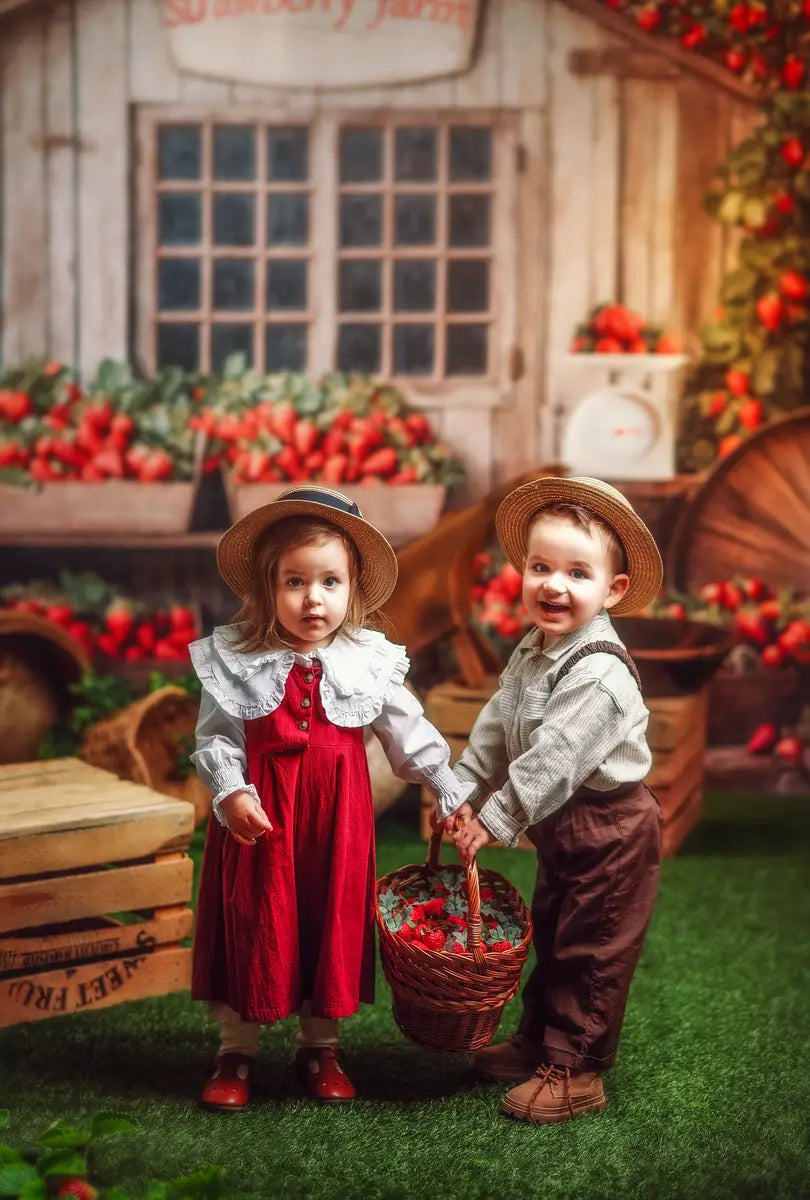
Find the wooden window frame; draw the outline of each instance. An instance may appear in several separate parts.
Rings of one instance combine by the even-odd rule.
[[[135,342],[138,361],[145,370],[154,371],[157,359],[157,265],[160,257],[187,257],[201,260],[202,307],[192,312],[173,311],[169,320],[211,322],[209,278],[214,258],[246,258],[257,263],[254,301],[264,298],[267,266],[274,258],[309,260],[306,310],[278,310],[276,322],[308,325],[307,372],[315,376],[335,369],[339,324],[377,323],[382,326],[381,376],[392,381],[415,404],[439,399],[449,407],[494,408],[509,402],[513,394],[512,368],[517,326],[518,163],[517,113],[501,110],[326,109],[287,107],[275,114],[251,105],[214,110],[209,106],[160,106],[139,107],[136,116],[136,216],[132,250],[136,265]],[[203,136],[202,180],[157,181],[158,126],[163,125],[254,125],[265,134],[258,137],[255,181],[212,181],[211,136]],[[163,256],[158,245],[157,192],[202,192],[203,237],[200,245],[167,247]],[[447,169],[449,128],[466,125],[486,126],[492,130],[492,180],[486,183],[450,182]],[[436,127],[439,134],[438,179],[427,183],[394,182],[393,144],[396,127]],[[219,190],[258,195],[254,246],[212,248],[211,239],[212,195]],[[340,131],[347,127],[384,129],[384,178],[367,184],[339,182]],[[383,304],[378,312],[338,313],[337,302],[338,263],[351,259],[383,260]],[[343,193],[383,194],[383,240],[380,246],[345,248],[339,246],[339,196]],[[273,183],[266,178],[266,129],[305,126],[309,128],[309,166],[307,182]],[[452,259],[489,259],[489,311],[447,314],[444,264]],[[432,259],[438,264],[434,312],[394,312],[391,279],[394,259]],[[491,195],[491,228],[488,246],[451,248],[448,244],[447,198],[454,193]],[[433,246],[393,246],[394,192],[437,196],[437,237]],[[269,247],[264,244],[268,195],[286,192],[310,195],[307,245]],[[486,374],[448,376],[443,372],[447,324],[489,324]],[[394,321],[398,324],[433,324],[436,331],[433,375],[394,375],[392,370]],[[264,362],[263,338],[269,315],[259,302],[252,308],[227,312],[232,323],[254,325],[254,362]],[[200,369],[210,369],[207,348],[202,347]]]

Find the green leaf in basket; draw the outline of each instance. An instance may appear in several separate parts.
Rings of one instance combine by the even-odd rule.
[[[387,889],[379,894],[378,899],[378,903],[380,910],[386,917],[391,915],[397,907],[400,901],[400,897],[391,889]]]
[[[448,916],[465,916],[467,912],[467,903],[462,897],[453,895],[454,896],[448,896],[445,902],[445,911]]]

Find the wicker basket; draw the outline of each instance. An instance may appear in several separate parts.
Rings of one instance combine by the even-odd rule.
[[[211,806],[211,793],[194,774],[182,780],[175,776],[175,765],[179,743],[193,740],[199,703],[182,689],[170,685],[159,689],[136,701],[112,716],[98,721],[87,730],[79,754],[84,761],[112,772],[120,777],[151,787],[156,791],[193,803],[195,810],[196,823],[200,824],[207,816]]]
[[[388,927],[377,905],[377,919],[383,968],[393,995],[393,1016],[406,1038],[423,1048],[449,1053],[473,1052],[489,1043],[499,1024],[505,1004],[516,994],[531,942],[532,930],[529,912],[516,888],[496,871],[479,868],[474,860],[470,867],[452,866],[443,869],[466,874],[468,897],[467,954],[462,955],[443,950],[435,950],[399,939]],[[481,943],[480,884],[492,888],[497,906],[512,913],[523,931],[519,944],[502,953],[486,953]],[[438,870],[442,833],[432,835],[427,864],[405,866],[384,876],[377,884],[377,893],[390,889],[399,892],[416,883],[431,889]]]

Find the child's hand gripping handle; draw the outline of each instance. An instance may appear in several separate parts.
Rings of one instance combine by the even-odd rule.
[[[487,970],[486,954],[482,945],[482,927],[480,905],[480,889],[478,868],[474,856],[466,867],[466,877],[468,897],[467,940],[467,951],[473,955],[477,972],[482,973]],[[431,834],[427,864],[431,870],[438,870],[443,830],[440,828]],[[457,820],[457,827],[463,826],[463,821]]]

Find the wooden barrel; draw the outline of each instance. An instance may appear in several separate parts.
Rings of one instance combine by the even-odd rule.
[[[12,610],[0,612],[0,763],[26,762],[36,758],[38,749],[48,729],[65,718],[74,700],[68,688],[90,669],[89,661],[81,646],[62,629],[38,616]]]

